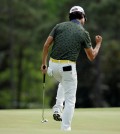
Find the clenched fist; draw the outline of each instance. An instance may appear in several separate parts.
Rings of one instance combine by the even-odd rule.
[[[98,34],[95,38],[96,42],[96,44],[101,44],[102,42],[102,37],[99,35]]]

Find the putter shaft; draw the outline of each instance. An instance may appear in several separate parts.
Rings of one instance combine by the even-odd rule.
[[[49,121],[46,119],[44,119],[44,115],[45,103],[45,74],[43,74],[43,102],[42,115],[42,122],[41,120],[42,123],[47,122]]]
[[[42,120],[44,120],[44,110],[45,106],[44,105],[45,93],[45,83],[43,83],[43,102],[42,115]]]

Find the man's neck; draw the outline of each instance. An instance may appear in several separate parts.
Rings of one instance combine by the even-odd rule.
[[[82,20],[76,19],[72,19],[74,20],[70,20],[73,21],[75,23],[83,25]]]
[[[78,23],[81,23],[79,19],[75,19],[78,21],[80,22]]]
[[[78,19],[75,19],[71,20],[71,21],[77,24],[80,24],[80,21]]]
[[[84,25],[82,21],[82,20],[77,19],[78,22],[79,20],[79,23],[83,26]]]

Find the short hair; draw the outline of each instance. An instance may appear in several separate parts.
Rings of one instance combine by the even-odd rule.
[[[76,12],[69,13],[69,17],[70,21],[74,19],[80,19],[85,18],[85,22],[86,20],[85,14],[81,13],[83,12],[74,11]]]

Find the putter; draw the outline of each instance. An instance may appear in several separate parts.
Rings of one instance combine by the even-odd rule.
[[[45,76],[47,75],[43,74],[43,103],[42,114],[42,118],[41,122],[44,123],[48,122],[48,120],[44,118],[44,114],[45,102],[44,103],[45,99]],[[43,66],[43,69],[47,68],[45,67],[47,66]]]

